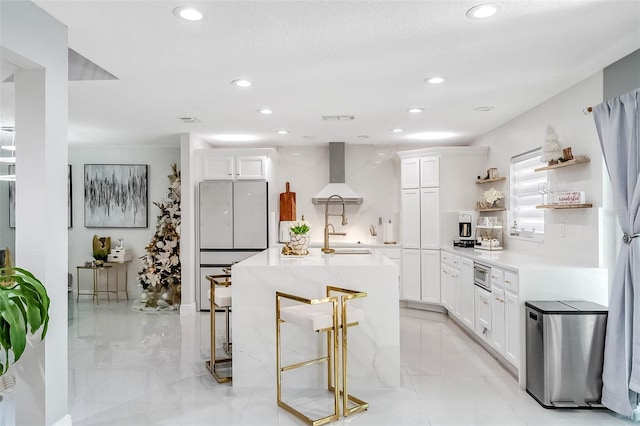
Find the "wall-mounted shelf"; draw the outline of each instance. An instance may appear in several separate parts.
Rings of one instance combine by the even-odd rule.
[[[584,204],[561,204],[541,205],[537,205],[536,208],[539,209],[572,209],[587,208],[591,208],[594,206],[590,203],[586,203]]]
[[[504,177],[500,177],[487,179],[476,180],[476,184],[483,184],[495,182],[499,181],[506,180],[506,177],[502,176]]]
[[[534,169],[535,172],[554,169],[559,168],[590,162],[590,158],[587,156],[578,156],[574,158],[574,159],[548,166],[546,166]]]
[[[477,208],[476,210],[480,212],[489,212],[500,211],[504,211],[507,209],[503,207],[496,207],[494,208]]]

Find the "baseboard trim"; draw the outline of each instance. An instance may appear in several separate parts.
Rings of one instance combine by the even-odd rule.
[[[194,301],[193,303],[185,304],[184,303],[180,305],[180,315],[191,315],[196,313],[196,304]]]

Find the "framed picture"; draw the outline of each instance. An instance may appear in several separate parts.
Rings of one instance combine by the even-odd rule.
[[[147,165],[116,165],[84,164],[84,218],[86,227],[125,228],[148,228],[148,194]]]
[[[9,224],[10,228],[15,228],[15,181],[9,181]],[[68,164],[67,194],[68,192],[68,228],[72,227],[72,166]],[[8,165],[8,174],[15,174],[15,165]]]
[[[15,181],[9,181],[8,189],[9,191],[9,228],[15,228]],[[15,174],[15,165],[12,164],[8,166],[8,174],[13,175]]]

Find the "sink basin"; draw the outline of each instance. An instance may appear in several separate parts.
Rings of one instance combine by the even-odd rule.
[[[368,255],[372,254],[371,250],[364,248],[351,248],[353,249],[345,248],[335,249],[335,254],[351,254]]]

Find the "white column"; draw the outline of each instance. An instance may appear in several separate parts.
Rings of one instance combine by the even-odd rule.
[[[16,424],[51,425],[71,424],[68,412],[67,325],[67,152],[68,71],[67,64],[67,28],[31,2],[0,2],[2,56],[18,66],[15,75],[15,118],[17,155],[16,174],[16,241],[15,264],[33,272],[45,285],[51,299],[49,328],[45,340],[32,339],[22,359],[10,369],[17,376],[16,395]]]
[[[198,260],[199,253],[196,253],[195,246],[195,193],[192,172],[192,157],[191,134],[185,133],[180,135],[181,179],[181,226],[180,245],[181,275],[181,306],[180,315],[194,313],[196,310],[195,293],[196,267]]]

